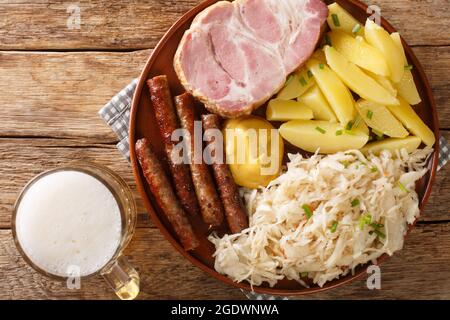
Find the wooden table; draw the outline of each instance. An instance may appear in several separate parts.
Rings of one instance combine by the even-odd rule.
[[[130,166],[116,149],[117,138],[97,115],[97,111],[118,91],[139,74],[153,47],[171,24],[200,0],[158,0],[148,1],[88,0],[72,1],[80,7],[80,29],[70,27],[77,9],[70,6],[70,1],[28,1],[0,0],[0,244],[0,299],[109,299],[115,297],[101,278],[83,281],[81,290],[67,290],[64,283],[53,282],[40,276],[27,266],[16,250],[11,237],[11,211],[18,192],[29,179],[44,170],[78,159],[95,161],[108,166],[119,173],[130,185],[134,192],[139,209],[139,221],[135,236],[127,251],[130,260],[139,270],[141,277],[141,299],[245,299],[240,291],[216,281],[188,263],[174,250],[149,220],[135,187]],[[362,298],[367,299],[450,298],[450,164],[438,174],[432,195],[422,218],[406,242],[404,249],[382,265],[382,289],[370,291],[366,287],[366,277],[351,284],[331,291],[306,297],[316,299]],[[402,34],[413,47],[430,80],[438,107],[441,127],[443,136],[450,140],[450,90],[448,73],[450,69],[450,8],[448,0],[378,0],[382,13]]]

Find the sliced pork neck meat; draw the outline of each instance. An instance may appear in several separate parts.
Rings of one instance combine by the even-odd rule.
[[[220,1],[201,12],[194,20],[190,28],[184,35],[180,43],[174,59],[174,67],[181,82],[188,91],[205,104],[209,111],[227,118],[233,118],[251,113],[255,109],[263,104],[282,87],[288,75],[305,62],[315,49],[328,14],[327,6],[321,0],[237,0],[233,2]]]

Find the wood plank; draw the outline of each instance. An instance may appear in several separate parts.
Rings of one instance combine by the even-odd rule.
[[[54,0],[46,1],[19,1],[1,0],[0,5],[0,49],[17,50],[17,49],[34,50],[60,49],[134,49],[153,48],[167,30],[181,15],[199,2],[201,0],[155,1],[131,1],[87,0],[75,1],[79,8],[80,26],[69,28],[76,20],[76,9],[69,7],[72,3]]]
[[[129,53],[109,53],[99,52],[65,53],[0,52],[0,105],[0,118],[2,122],[0,129],[0,137],[12,136],[17,137],[23,136],[81,138],[94,142],[116,142],[116,137],[97,115],[97,110],[132,79],[138,76],[151,51],[146,50]],[[414,50],[424,66],[430,81],[438,107],[441,125],[442,128],[450,128],[450,92],[448,83],[442,80],[447,78],[446,70],[450,70],[450,47],[421,47]]]
[[[368,290],[366,286],[366,276],[345,286],[319,294],[303,297],[310,299],[449,299],[450,275],[450,224],[419,225],[408,238],[404,249],[382,264],[381,269],[381,290]],[[130,246],[126,252],[132,264],[139,270],[141,278],[141,290],[140,299],[240,299],[245,298],[240,291],[218,282],[184,260],[155,229],[138,229]],[[0,295],[0,299],[113,299],[114,295],[100,277],[82,281],[80,290],[67,290],[65,284],[43,278],[26,265],[15,249],[10,230],[0,230]]]
[[[148,217],[142,201],[136,189],[136,185],[133,178],[131,168],[127,162],[116,149],[115,145],[95,144],[90,144],[81,140],[59,139],[0,139],[0,195],[0,228],[9,228],[11,223],[11,213],[15,200],[23,186],[33,177],[41,172],[58,166],[67,164],[74,160],[91,161],[107,166],[119,174],[130,186],[134,194],[138,207],[138,227],[153,227]],[[423,214],[422,221],[435,221],[450,220],[450,213],[447,205],[450,201],[450,164],[439,172],[431,196]],[[444,135],[450,142],[450,132],[446,131]]]
[[[440,124],[440,128],[450,129],[450,85],[448,79],[448,74],[447,70],[450,70],[450,46],[446,46],[442,47],[417,47],[413,49],[417,57],[424,69],[429,81],[437,107]]]
[[[153,48],[169,27],[184,13],[201,1],[200,0],[156,1],[132,1],[82,0],[74,2],[79,4],[80,20],[80,29],[69,29],[68,23],[73,15],[68,7],[71,3],[54,0],[40,1],[21,1],[1,0],[0,5],[0,50],[36,50],[57,49],[61,50],[74,49],[132,49]],[[419,1],[389,0],[380,0],[375,3],[381,7],[382,13],[406,38],[412,45],[449,45],[447,22],[450,17],[449,10],[444,10],[448,4],[446,0]],[[369,5],[374,2],[365,0]],[[420,23],[411,23],[415,21],[420,21]]]
[[[2,124],[0,131],[0,136],[20,136],[79,137],[98,142],[112,142],[117,140],[113,133],[97,115],[98,110],[134,78],[138,77],[151,52],[150,49],[128,53],[89,52],[71,53],[0,52],[0,105],[0,117]]]

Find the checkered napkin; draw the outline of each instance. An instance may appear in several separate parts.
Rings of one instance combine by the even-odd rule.
[[[109,101],[99,112],[100,117],[108,124],[118,137],[119,141],[116,147],[129,162],[129,152],[128,131],[131,105],[132,97],[138,81],[138,79],[134,79],[134,80]],[[439,171],[450,159],[450,145],[442,135],[439,140],[440,146],[440,155],[438,169]],[[258,300],[285,300],[290,299],[287,297],[278,297],[250,292],[243,291],[247,298]]]

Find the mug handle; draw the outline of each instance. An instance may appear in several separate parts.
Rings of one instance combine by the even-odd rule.
[[[134,300],[139,293],[139,288],[140,280],[139,275],[135,269],[131,265],[124,256],[119,256],[112,266],[103,272],[101,274],[105,280],[111,287],[119,298],[122,300]]]

